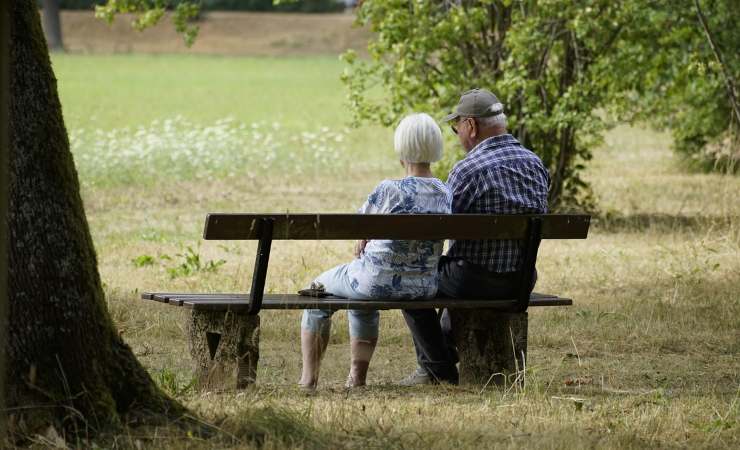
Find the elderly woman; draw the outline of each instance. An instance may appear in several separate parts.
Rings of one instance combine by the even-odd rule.
[[[443,248],[442,241],[363,240],[356,243],[354,260],[326,271],[315,279],[314,284],[323,286],[328,293],[352,299],[421,299],[434,297],[437,291],[437,264]],[[366,214],[404,214],[451,213],[451,193],[443,182],[433,176],[429,165],[441,158],[443,145],[441,132],[435,121],[428,114],[412,114],[402,120],[395,131],[394,144],[406,176],[399,180],[384,180],[375,188],[358,212]],[[378,311],[348,310],[351,352],[351,367],[347,382],[347,387],[364,386],[369,364],[377,342],[379,317]],[[317,384],[321,359],[329,339],[332,310],[305,310],[302,318],[301,343],[303,367],[300,385],[313,390]]]

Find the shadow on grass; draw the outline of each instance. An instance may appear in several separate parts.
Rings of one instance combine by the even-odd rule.
[[[280,448],[302,448],[307,449],[359,447],[380,448],[397,447],[400,443],[397,436],[392,433],[384,433],[372,423],[362,423],[361,417],[354,418],[350,416],[332,417],[332,426],[326,426],[312,416],[312,407],[309,401],[304,408],[291,408],[278,405],[269,405],[253,409],[245,409],[238,414],[230,417],[222,424],[223,430],[242,443],[247,443],[257,447]]]

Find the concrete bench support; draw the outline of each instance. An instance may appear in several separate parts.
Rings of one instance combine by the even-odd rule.
[[[459,367],[461,384],[482,386],[487,383],[491,385],[511,385],[512,383],[523,384],[523,372],[525,368],[527,347],[528,316],[526,312],[510,313],[486,310],[459,310],[449,310],[460,362]]]
[[[192,310],[188,326],[190,349],[199,388],[214,390],[226,390],[243,389],[256,381],[256,373],[259,357],[259,332],[260,320],[258,315],[237,314],[231,311],[204,311]]]

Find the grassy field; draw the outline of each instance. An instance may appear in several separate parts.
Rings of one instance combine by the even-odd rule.
[[[145,290],[246,291],[251,273],[255,244],[199,240],[206,212],[351,211],[380,179],[401,176],[392,154],[391,132],[371,126],[349,131],[338,60],[327,57],[277,59],[188,56],[106,56],[58,55],[53,60],[109,305],[110,312],[130,346],[162,386],[220,430],[208,440],[180,434],[175,428],[133,428],[125,435],[111,437],[110,446],[282,448],[391,447],[416,448],[482,447],[571,448],[732,448],[740,445],[740,177],[684,173],[669,149],[669,136],[623,125],[610,132],[588,170],[602,213],[586,242],[546,242],[540,250],[538,290],[573,296],[574,307],[531,311],[527,383],[525,389],[501,390],[479,386],[399,388],[393,384],[416,366],[409,334],[399,312],[382,312],[380,345],[372,364],[368,389],[347,392],[341,388],[348,369],[348,337],[344,313],[337,315],[318,393],[308,396],[294,386],[299,374],[299,312],[264,312],[258,386],[239,393],[223,394],[190,390],[191,371],[184,330],[185,311],[136,299]],[[266,288],[271,292],[291,292],[303,286],[317,273],[350,258],[350,242],[276,242]],[[192,256],[217,268],[196,270]]]

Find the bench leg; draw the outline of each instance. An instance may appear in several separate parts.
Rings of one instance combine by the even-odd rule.
[[[527,312],[517,313],[505,313],[487,310],[450,310],[450,318],[459,356],[460,384],[486,385],[509,385],[516,383],[523,386],[524,379],[523,375],[526,361],[528,320]]]
[[[191,314],[188,328],[190,349],[198,384],[201,389],[225,390],[242,389],[255,382],[259,355],[259,330],[260,320],[258,316],[219,311],[199,311],[193,310]]]

